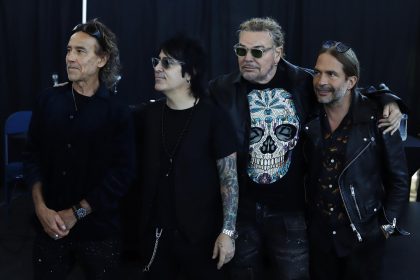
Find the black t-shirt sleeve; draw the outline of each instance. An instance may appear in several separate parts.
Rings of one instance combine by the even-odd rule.
[[[236,148],[234,132],[231,122],[226,113],[221,109],[214,105],[212,116],[212,146],[213,152],[217,160],[225,157],[235,152],[236,152]]]

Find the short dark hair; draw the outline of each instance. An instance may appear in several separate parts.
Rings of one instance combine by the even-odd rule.
[[[104,83],[107,88],[111,89],[115,84],[118,80],[120,73],[121,67],[116,35],[105,25],[96,18],[94,19],[82,24],[78,24],[72,31],[72,35],[77,32],[82,32],[86,33],[96,39],[99,46],[95,51],[97,55],[101,56],[108,55],[108,60],[104,67],[101,68],[99,72],[99,77],[100,81]]]
[[[182,77],[187,73],[191,76],[190,85],[191,83],[191,90],[195,98],[203,95],[205,91],[204,82],[204,77],[206,69],[206,56],[204,50],[198,41],[184,36],[185,35],[176,35],[161,44],[160,49],[167,55],[171,57],[183,62],[181,65],[182,69]]]
[[[333,41],[329,40],[329,41],[324,42],[318,54],[318,56],[324,53],[328,53],[339,61],[343,66],[343,71],[347,78],[351,76],[356,76],[357,80],[355,85],[352,89],[353,92],[357,87],[358,82],[360,78],[360,64],[356,55],[354,51],[347,45],[341,42],[337,41]]]

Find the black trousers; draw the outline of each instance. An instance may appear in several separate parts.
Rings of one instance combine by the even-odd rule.
[[[316,244],[310,246],[310,263],[311,279],[316,280],[382,280],[383,257],[385,245],[385,237],[379,235],[378,238],[374,240],[367,240],[348,255],[343,257],[338,257],[334,249],[327,251],[323,250],[315,245]],[[312,242],[316,242],[316,240],[312,240]]]
[[[226,279],[226,268],[224,265],[221,270],[217,270],[217,259],[213,260],[212,257],[214,243],[217,239],[201,241],[197,243],[191,243],[177,230],[164,230],[161,235],[153,262],[150,266],[149,271],[143,273],[143,279],[152,280],[174,279],[193,280],[199,279],[202,280],[222,280]],[[145,246],[147,252],[145,256],[144,265],[148,264],[153,253],[155,241],[155,229],[150,229]]]
[[[50,280],[65,279],[77,262],[81,265],[86,275],[86,279],[118,279],[119,268],[120,264],[121,241],[117,239],[109,239],[98,241],[81,241],[69,240],[65,238],[57,240],[54,240],[43,233],[39,233],[35,239],[33,253],[34,280]]]
[[[305,218],[303,213],[299,212],[288,212],[274,211],[262,204],[256,203],[253,208],[248,208],[246,212],[242,208],[239,216],[237,227],[239,236],[236,242],[236,251],[229,267],[230,273],[231,280],[267,280],[271,279],[282,280],[300,280],[309,279],[309,259],[308,244]]]

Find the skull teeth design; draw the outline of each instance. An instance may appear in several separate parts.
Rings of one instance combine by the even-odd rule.
[[[264,170],[264,172],[268,172],[272,173],[275,170],[280,168],[284,163],[283,157],[281,158],[270,158],[266,159],[262,158],[252,157],[251,160],[250,165],[254,166],[262,170]]]
[[[290,94],[282,89],[269,89],[265,90],[254,90],[248,95],[248,99],[250,107],[251,119],[250,144],[249,150],[250,158],[248,165],[248,174],[253,181],[262,184],[269,184],[275,182],[281,178],[287,173],[291,160],[291,153],[298,140],[299,124],[299,120]]]

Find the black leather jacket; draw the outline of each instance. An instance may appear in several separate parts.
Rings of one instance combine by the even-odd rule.
[[[392,224],[393,219],[399,216],[403,206],[408,200],[409,189],[408,182],[408,175],[403,145],[398,132],[391,136],[388,132],[385,136],[377,127],[377,116],[381,115],[382,109],[377,108],[376,104],[357,92],[353,95],[351,108],[352,112],[352,127],[346,149],[346,156],[344,168],[339,177],[339,187],[346,211],[352,225],[352,229],[360,241],[374,230],[378,230],[378,222]],[[310,161],[310,173],[306,188],[309,195],[309,210],[313,209],[315,201],[311,201],[313,189],[309,186],[316,186],[317,177],[322,146],[322,134],[319,115],[305,125],[304,130],[308,137],[305,142],[305,153]],[[384,217],[386,221],[380,220]]]

